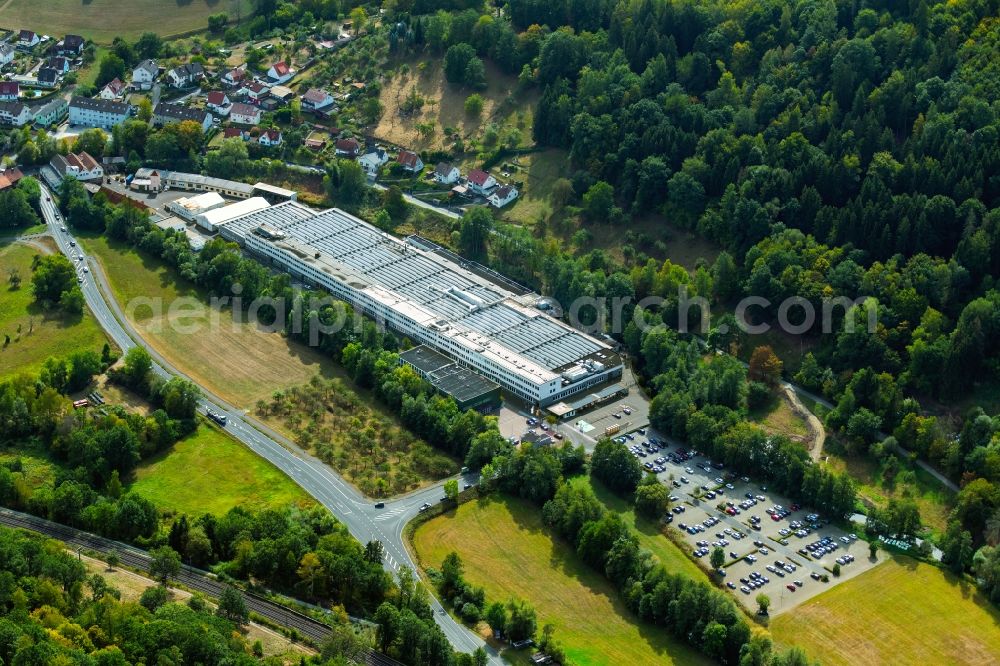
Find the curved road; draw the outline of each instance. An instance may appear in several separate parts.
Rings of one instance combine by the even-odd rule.
[[[223,413],[228,417],[227,431],[254,452],[270,462],[292,479],[349,528],[351,534],[362,543],[378,539],[383,545],[386,553],[385,568],[394,573],[404,566],[416,572],[416,566],[405,546],[403,533],[406,524],[417,515],[422,504],[438,502],[444,494],[439,484],[385,502],[384,508],[378,508],[322,462],[297,448],[285,438],[251,418],[244,412],[202,388],[201,408]],[[139,336],[124,316],[99,265],[85,256],[88,273],[77,270],[83,281],[80,285],[93,316],[123,352],[140,344],[147,349],[154,361],[153,372],[164,378],[175,376],[189,378],[170,364]],[[487,650],[491,664],[499,665],[504,663],[496,652],[478,636],[449,616],[433,594],[430,599],[437,623],[456,650],[469,653],[481,646]],[[76,266],[81,264],[74,258],[81,253],[69,231],[63,231],[58,211],[49,190],[42,184],[41,211],[59,248]]]

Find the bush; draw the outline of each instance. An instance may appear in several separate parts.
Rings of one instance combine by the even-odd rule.
[[[755,410],[766,406],[772,397],[772,393],[769,387],[764,383],[756,381],[748,382],[747,405],[750,410]]]
[[[470,623],[477,623],[481,617],[481,612],[478,606],[470,602],[466,602],[461,608],[461,614],[464,620]]]
[[[160,585],[156,585],[146,589],[139,598],[139,603],[152,613],[168,602],[168,592],[166,588]]]
[[[481,95],[477,94],[472,94],[467,97],[464,103],[465,114],[476,117],[480,116],[483,110],[484,105],[484,101]]]

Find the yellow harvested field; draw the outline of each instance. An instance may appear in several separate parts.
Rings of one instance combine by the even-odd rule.
[[[1000,663],[1000,612],[981,596],[972,585],[930,565],[905,557],[898,557],[837,586],[797,607],[791,612],[775,617],[770,626],[775,641],[780,644],[802,646],[810,656],[825,665],[906,664],[956,664],[984,665]]]
[[[434,518],[416,528],[412,545],[422,568],[438,568],[446,555],[454,550],[461,556],[468,581],[485,588],[488,599],[508,600],[513,597],[525,599],[535,607],[540,627],[548,622],[556,627],[555,637],[563,644],[572,663],[588,665],[661,664],[696,664],[709,663],[701,655],[672,638],[664,629],[637,620],[626,608],[618,593],[606,579],[581,561],[567,544],[555,538],[542,523],[539,508],[523,500],[512,498],[486,498],[463,504],[456,510]]]

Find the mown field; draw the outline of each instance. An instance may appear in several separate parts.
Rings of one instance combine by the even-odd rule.
[[[220,515],[236,506],[258,509],[282,507],[292,503],[304,505],[315,502],[305,492],[283,473],[217,428],[203,422],[196,433],[178,442],[166,452],[143,463],[136,471],[130,489],[152,501],[161,509],[194,515],[209,513]]]
[[[415,529],[412,546],[422,567],[439,567],[445,556],[454,549],[462,559],[468,581],[485,587],[488,598],[505,600],[511,597],[527,599],[536,609],[540,625],[552,623],[573,664],[699,664],[708,662],[696,652],[674,640],[662,629],[636,620],[629,612],[610,583],[582,562],[566,544],[555,539],[541,521],[539,508],[525,501],[513,498],[487,499],[463,504],[456,510],[430,520]]]
[[[0,378],[22,372],[33,372],[38,370],[46,359],[54,354],[65,355],[76,351],[91,350],[99,353],[107,340],[99,326],[86,310],[81,316],[67,316],[58,312],[46,312],[34,303],[31,286],[31,265],[33,256],[40,253],[38,249],[22,244],[10,244],[0,247],[0,340]],[[8,270],[15,269],[23,281],[18,289],[11,289]],[[2,344],[8,334],[12,342],[6,345]]]
[[[244,18],[249,17],[253,8],[250,0],[4,0],[0,5],[0,26],[15,30],[24,28],[60,38],[67,33],[79,34],[102,43],[110,43],[115,36],[134,38],[144,31],[151,31],[163,35],[171,35],[194,30],[207,28],[207,17],[213,14],[223,12],[234,18],[238,9]]]
[[[578,486],[589,485],[596,495],[608,509],[618,513],[629,527],[633,528],[639,540],[641,547],[647,549],[663,563],[671,572],[685,574],[692,578],[706,582],[710,582],[704,572],[673,542],[661,533],[658,523],[637,515],[628,502],[611,492],[598,481],[593,480],[590,476],[578,476],[570,482]]]
[[[793,612],[774,617],[769,626],[777,643],[799,645],[824,665],[899,664],[1000,664],[1000,613],[976,592],[974,587],[932,566],[904,557],[899,557],[841,584],[795,608]]]

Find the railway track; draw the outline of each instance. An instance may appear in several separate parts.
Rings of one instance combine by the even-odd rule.
[[[116,552],[123,565],[148,572],[152,557],[147,552],[139,548],[6,508],[0,508],[0,524],[8,527],[25,529],[62,541],[70,547],[107,554],[112,551]],[[318,644],[329,636],[332,627],[320,621],[251,592],[242,591],[249,610],[277,625],[294,630],[300,635]],[[225,586],[212,573],[182,564],[181,570],[174,579],[191,590],[201,592],[212,598],[218,598]],[[399,662],[377,652],[369,651],[364,658],[367,666],[397,666]]]

